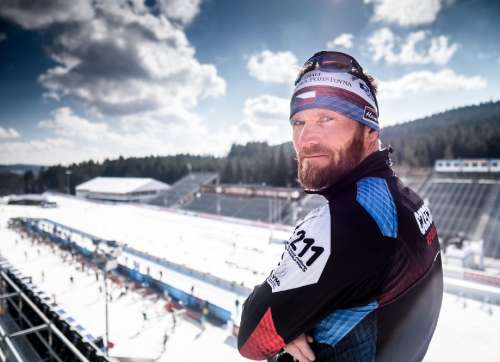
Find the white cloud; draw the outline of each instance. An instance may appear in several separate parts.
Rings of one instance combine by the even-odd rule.
[[[54,24],[60,24],[70,22],[77,22],[89,20],[93,17],[94,13],[92,6],[92,0],[80,0],[76,1],[58,0],[36,1],[12,0],[2,0],[0,3],[0,15],[19,24],[26,29],[39,29],[48,27]]]
[[[374,10],[373,21],[377,21],[400,25],[401,26],[413,26],[433,23],[437,17],[442,8],[443,2],[442,0],[365,0],[365,3],[374,4]]]
[[[144,0],[74,0],[69,6],[67,1],[49,0],[44,2],[45,8],[25,6],[23,1],[8,0],[0,5],[0,15],[28,29],[50,29],[53,40],[47,44],[48,54],[55,65],[46,70],[38,79],[46,91],[45,96],[57,99],[77,101],[87,109],[85,117],[64,106],[55,109],[49,118],[39,122],[38,126],[52,132],[47,138],[21,142],[12,140],[0,143],[0,158],[9,162],[28,162],[48,164],[77,162],[90,159],[101,161],[105,158],[183,153],[224,155],[232,142],[248,141],[257,138],[265,140],[287,139],[288,100],[267,96],[247,100],[242,111],[242,122],[231,126],[209,127],[207,120],[195,110],[201,99],[220,97],[226,93],[226,83],[213,64],[203,64],[196,59],[196,50],[187,39],[184,27],[199,14],[201,0],[161,0],[155,7],[146,6]],[[259,74],[259,80],[274,82],[293,82],[298,68],[296,57],[290,52],[273,53],[269,51],[255,55],[248,67]]]
[[[450,69],[444,69],[437,72],[427,71],[429,70],[411,72],[398,79],[383,81],[379,81],[379,100],[399,99],[411,96],[432,93],[453,92],[465,90],[466,91],[482,89],[487,86],[487,81],[483,78],[479,76],[473,76],[469,77],[457,73]]]
[[[199,13],[201,0],[158,0],[159,7],[169,18],[174,19],[186,24],[192,21],[195,16]]]
[[[64,137],[72,137],[90,140],[101,140],[108,130],[108,125],[105,123],[101,123],[91,122],[73,113],[71,109],[67,107],[62,107],[52,112],[53,119],[41,121],[38,124],[39,127],[44,128],[53,129],[56,135]]]
[[[54,24],[54,41],[48,44],[48,54],[56,64],[41,75],[38,80],[46,90],[45,96],[57,99],[68,97],[78,100],[98,115],[126,115],[166,109],[184,114],[192,110],[200,99],[225,95],[226,83],[218,74],[213,64],[202,64],[195,58],[195,50],[186,37],[183,26],[194,18],[199,11],[200,1],[165,0],[160,2],[157,9],[150,8],[141,0],[126,0],[104,1],[78,0],[72,1],[54,0],[44,1],[42,5],[27,6],[24,1],[8,0],[0,4],[0,14],[24,27],[32,29],[47,28]]]
[[[6,142],[1,145],[2,158],[10,157],[9,163],[21,160],[46,163],[73,162],[90,159],[101,160],[106,157],[139,156],[154,154],[226,152],[230,145],[220,141],[224,134],[218,130],[209,130],[205,122],[194,110],[202,99],[220,97],[226,93],[226,81],[218,75],[215,65],[200,63],[196,57],[196,50],[187,39],[184,27],[199,14],[201,0],[161,0],[152,8],[142,0],[73,0],[48,0],[39,5],[21,0],[7,0],[0,3],[0,15],[28,29],[51,29],[54,40],[47,44],[48,53],[55,65],[48,69],[39,77],[39,82],[46,89],[45,97],[76,100],[87,109],[92,121],[74,113],[70,108],[61,107],[52,112],[50,119],[39,122],[37,126],[53,131],[52,137],[27,142]]]
[[[349,49],[352,48],[354,35],[352,34],[347,33],[343,33],[326,44],[327,49],[334,49],[339,46]]]
[[[393,62],[397,58],[394,52],[396,37],[394,33],[388,28],[383,28],[376,31],[368,40],[369,50],[372,54],[373,61],[379,61],[380,59],[384,59],[388,62]]]
[[[226,153],[232,141],[238,138],[235,125],[228,134],[227,129],[209,129],[205,120],[192,113],[182,114],[155,111],[139,115],[129,115],[120,117],[114,127],[108,124],[89,120],[78,115],[68,107],[62,107],[52,112],[51,119],[39,122],[39,126],[54,132],[46,138],[22,142],[0,142],[0,162],[14,163],[19,162],[25,162],[45,164],[67,164],[91,159],[99,161],[109,158],[136,156],[162,155],[182,153],[222,155]]]
[[[251,140],[266,141],[271,144],[275,144],[291,140],[291,131],[288,120],[289,116],[289,108],[290,100],[288,99],[265,94],[254,98],[246,99],[243,110],[243,120],[230,131],[233,139],[239,143],[246,142]]]
[[[59,64],[50,69],[40,77],[41,84],[48,89],[47,96],[55,98],[70,96],[79,100],[98,113],[112,115],[141,113],[153,110],[174,109],[182,113],[195,107],[200,99],[225,95],[226,82],[218,76],[215,66],[208,64],[200,64],[195,57],[195,50],[189,43],[182,28],[177,27],[163,15],[155,16],[143,9],[138,10],[124,2],[113,1],[96,5],[97,16],[90,21],[60,34],[50,52],[51,57]]]
[[[448,38],[442,35],[437,37],[433,37],[431,40],[431,47],[429,48],[428,55],[429,59],[436,64],[447,64],[449,61],[460,47],[460,44],[454,43],[448,46]]]
[[[291,83],[295,80],[299,68],[296,57],[291,51],[278,52],[274,53],[269,50],[265,50],[260,53],[252,55],[248,60],[247,67],[251,76],[262,82],[277,83]]]
[[[280,119],[286,121],[288,118],[290,103],[289,99],[268,95],[262,95],[255,98],[246,99],[243,111],[244,116],[251,119],[256,120],[261,123],[273,122]]]
[[[498,57],[497,62],[499,65],[500,63],[500,57]]]
[[[449,39],[445,36],[432,37],[427,41],[428,32],[424,31],[411,32],[403,41],[388,28],[381,28],[374,33],[368,40],[369,47],[368,48],[371,53],[374,61],[384,60],[388,63],[395,64],[428,64],[432,63],[442,65],[447,64],[460,47],[458,43],[449,44]],[[399,53],[395,48],[399,45]]]
[[[80,159],[81,155],[81,150],[77,149],[73,141],[67,139],[57,138],[48,138],[43,140],[36,140],[21,142],[22,141],[0,143],[0,163],[29,163],[46,165],[48,164],[69,163]]]
[[[0,126],[0,139],[8,139],[19,138],[20,136],[20,135],[15,129],[11,128],[5,128]]]

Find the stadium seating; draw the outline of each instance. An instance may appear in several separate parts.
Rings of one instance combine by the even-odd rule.
[[[496,184],[491,196],[493,204],[488,214],[489,218],[487,223],[482,237],[484,241],[484,252],[485,256],[496,258],[500,258],[500,185]]]
[[[482,214],[491,212],[490,208],[487,201],[494,196],[497,184],[492,183],[470,178],[445,179],[437,177],[430,180],[422,189],[420,194],[428,203],[438,230],[440,236],[442,240],[454,237],[461,233],[465,238],[472,238],[477,227]]]
[[[217,173],[199,172],[194,172],[185,176],[173,184],[169,190],[163,195],[155,200],[152,201],[153,204],[164,206],[175,206],[180,205],[188,201],[190,197],[199,190],[201,186],[215,182],[219,177]]]
[[[285,200],[276,200],[271,198],[261,197],[243,197],[233,196],[211,193],[199,193],[193,198],[192,202],[181,207],[186,210],[215,214],[232,217],[244,218],[252,220],[278,222],[280,219],[284,208],[288,202]]]

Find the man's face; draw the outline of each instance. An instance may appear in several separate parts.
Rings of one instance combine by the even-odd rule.
[[[304,189],[318,189],[328,186],[341,178],[350,171],[363,159],[365,144],[365,127],[359,123],[337,112],[320,108],[304,110],[296,113],[290,120],[293,132],[293,142],[298,162],[298,180]]]

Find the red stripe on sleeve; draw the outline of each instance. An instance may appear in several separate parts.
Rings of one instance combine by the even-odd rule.
[[[270,358],[280,351],[285,345],[284,340],[277,333],[272,317],[271,309],[269,307],[255,329],[240,350],[241,355],[247,358],[255,360],[262,360],[268,358]]]

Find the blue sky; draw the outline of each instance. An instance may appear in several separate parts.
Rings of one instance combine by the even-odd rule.
[[[91,159],[100,160],[122,156],[164,155],[184,152],[224,155],[232,142],[265,141],[274,144],[289,140],[288,109],[297,67],[318,50],[333,49],[351,53],[378,81],[381,127],[414,119],[451,108],[500,98],[499,1],[421,0],[321,0],[313,1],[149,0],[145,1],[50,0],[41,5],[26,6],[22,0],[4,0],[0,5],[0,163],[66,164]]]

